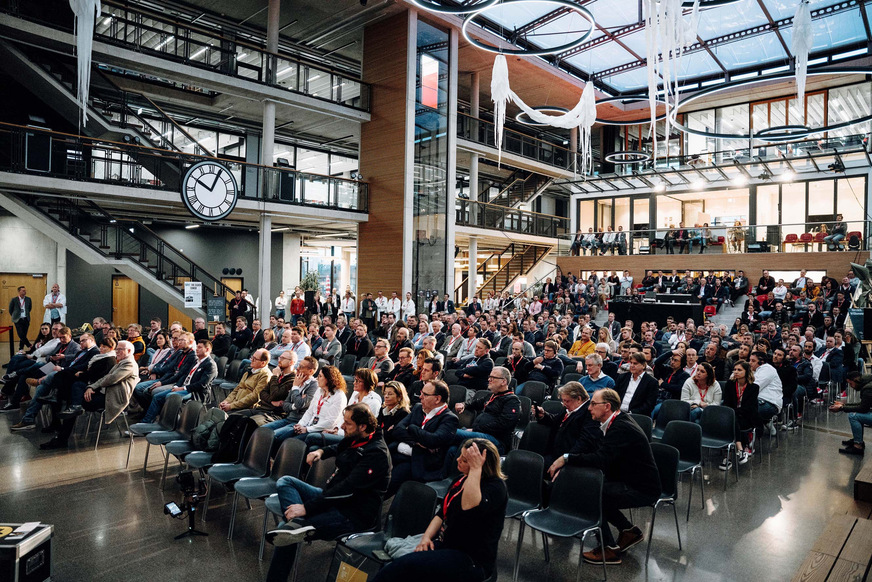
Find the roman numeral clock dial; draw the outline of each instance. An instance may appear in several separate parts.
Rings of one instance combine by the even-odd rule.
[[[182,199],[189,211],[196,217],[205,221],[214,221],[224,218],[232,212],[238,200],[238,186],[234,175],[222,164],[211,161],[202,161],[190,167],[182,183]]]

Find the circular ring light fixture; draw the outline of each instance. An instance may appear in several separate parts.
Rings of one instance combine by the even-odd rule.
[[[735,3],[740,0],[700,0],[699,9],[702,10],[721,6]],[[694,2],[693,0],[685,0],[682,4],[682,8],[693,8]]]
[[[412,0],[412,3],[427,11],[444,14],[467,14],[495,4],[500,0],[484,0],[470,4],[448,5],[436,0]]]
[[[516,121],[522,124],[530,126],[546,126],[547,124],[540,123],[535,121],[528,116],[526,112],[520,111],[515,117]],[[546,113],[563,114],[568,113],[569,110],[565,108],[553,106],[538,106],[533,108],[534,110]]]
[[[651,160],[651,155],[645,152],[628,150],[629,151],[621,151],[613,152],[605,156],[604,161],[615,164],[633,164],[642,163]]]
[[[462,26],[462,33],[467,42],[480,49],[497,54],[524,56],[542,56],[560,53],[576,47],[584,43],[593,33],[595,26],[595,20],[593,15],[588,9],[567,0],[507,0],[499,4],[491,4],[477,9],[466,17]],[[488,10],[498,7],[523,5],[524,4],[552,5],[555,9],[567,9],[576,13],[589,23],[590,27],[575,40],[555,47],[536,49],[516,49],[502,48],[488,44],[473,38],[470,32],[470,27],[478,16],[485,16]]]
[[[754,134],[754,138],[764,141],[776,142],[777,141],[786,141],[804,138],[819,132],[804,125],[784,125],[780,126],[774,126],[762,129]]]
[[[792,78],[796,75],[790,72],[785,72],[713,86],[702,90],[682,100],[672,111],[669,122],[677,129],[683,132],[715,139],[748,139],[757,138],[757,135],[719,133],[693,129],[677,121],[677,117],[680,109],[703,97],[710,96],[741,87],[746,87],[759,83]],[[809,130],[807,134],[792,132],[791,137],[787,137],[785,126],[770,129],[782,132],[774,140],[772,135],[762,138],[768,141],[789,141],[812,135],[836,130],[872,120],[872,115],[867,115],[854,119]],[[850,75],[872,75],[872,67],[841,67],[823,70],[808,71],[806,76],[819,76],[843,74]]]
[[[624,96],[622,97],[612,97],[599,100],[596,103],[597,106],[604,103],[613,102],[619,102],[623,103],[628,102],[642,101],[649,102],[648,96]],[[596,122],[604,125],[621,126],[626,126],[637,125],[650,122],[650,118],[630,121],[613,121],[596,118]],[[655,121],[660,121],[666,118],[666,112],[655,118]],[[654,102],[664,105],[668,105],[665,101],[658,98]]]

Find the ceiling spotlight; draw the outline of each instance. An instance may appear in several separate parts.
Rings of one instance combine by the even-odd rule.
[[[765,171],[763,172],[757,176],[757,180],[758,179],[762,181],[767,181],[771,179],[772,175]]]
[[[738,176],[732,180],[732,184],[735,186],[740,187],[746,186],[748,184],[748,180],[746,176],[742,175]]]
[[[184,227],[186,229],[194,229],[199,228],[200,225],[198,224],[190,224]]]
[[[666,187],[664,183],[660,182],[653,187],[654,192],[661,192],[665,191]]]
[[[695,190],[701,190],[705,188],[706,187],[706,183],[701,180],[698,180],[691,183],[691,188]]]
[[[778,180],[782,182],[792,182],[795,176],[794,172],[789,170],[787,170],[778,176]]]
[[[843,173],[845,170],[845,166],[841,161],[837,159],[834,163],[827,165],[828,169],[836,173]]]

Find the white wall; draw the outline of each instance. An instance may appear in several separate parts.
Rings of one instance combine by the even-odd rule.
[[[45,273],[47,277],[47,289],[56,282],[64,283],[66,279],[65,262],[62,261],[60,275],[58,271],[58,246],[56,242],[29,226],[17,217],[10,215],[0,215],[0,247],[3,251],[0,255],[0,272],[13,273]]]

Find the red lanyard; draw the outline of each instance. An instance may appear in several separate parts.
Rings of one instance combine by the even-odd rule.
[[[606,432],[609,430],[612,424],[617,417],[620,413],[620,411],[619,411],[615,413],[615,414],[611,419],[606,427]]]
[[[319,396],[319,401],[316,408],[316,416],[320,415],[320,411],[323,405],[324,401],[324,400],[323,396]]]
[[[495,394],[494,394],[489,398],[488,402],[484,405],[484,409],[485,409],[498,397],[513,394],[513,391],[509,390],[507,390],[507,391]]]
[[[666,384],[670,384],[673,377],[675,372],[673,372],[669,377],[666,382]]]
[[[704,393],[697,385],[699,396],[700,394],[701,401],[704,401],[708,391],[709,391],[710,387],[707,387]]]
[[[432,418],[434,418],[442,414],[447,408],[447,406],[441,409],[438,413],[434,414]],[[425,428],[424,427],[430,419],[430,418],[425,417],[422,422],[421,428]]]
[[[371,367],[371,370],[375,370],[377,366],[388,358],[382,358],[384,359],[374,361]]]
[[[179,362],[177,366],[177,370],[179,370],[184,362],[188,353],[188,351],[184,351],[181,356]]]
[[[443,501],[443,522],[447,515],[450,505],[456,497],[462,493],[465,482],[467,476],[463,475],[459,480],[454,483]]]
[[[369,437],[364,440],[355,443],[350,446],[349,448],[357,448],[362,447],[369,443],[373,438],[375,434],[375,432],[371,433]]]
[[[740,404],[742,396],[746,388],[742,388],[740,392],[740,386],[738,382],[736,384],[737,404]]]
[[[69,345],[69,343],[65,344],[64,344],[58,349],[57,353],[58,355],[63,354],[64,354],[67,349]]]

